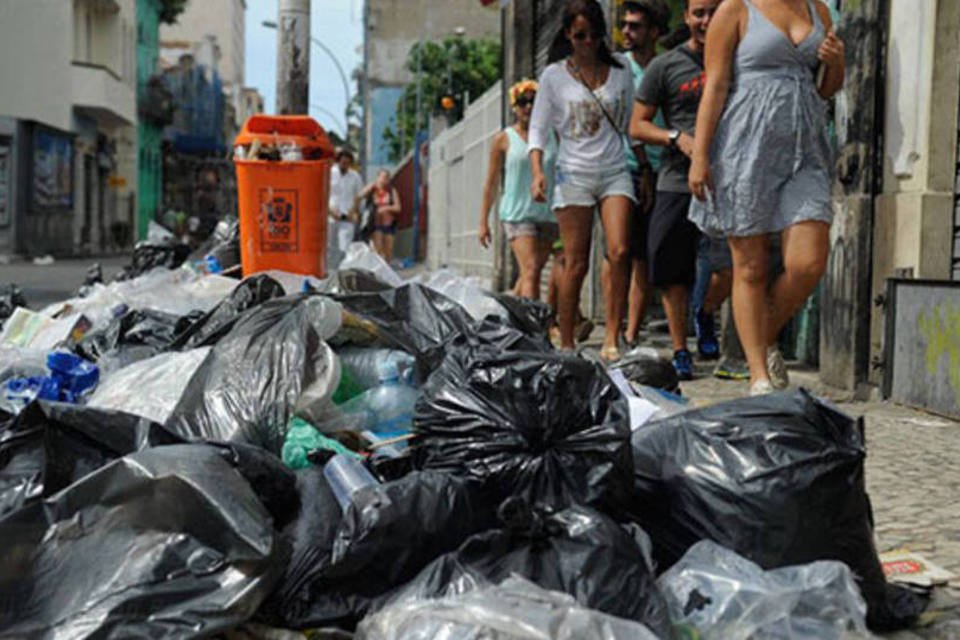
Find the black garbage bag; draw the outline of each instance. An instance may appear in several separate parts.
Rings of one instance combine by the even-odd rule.
[[[538,336],[548,339],[549,330],[555,319],[555,314],[553,309],[542,301],[521,297],[506,293],[489,293],[496,301],[507,310],[511,326],[531,336]]]
[[[277,455],[281,451],[288,421],[304,391],[313,385],[337,385],[333,378],[335,355],[325,341],[336,332],[340,324],[341,308],[329,299],[314,295],[299,295],[270,300],[243,313],[228,333],[221,338],[191,378],[183,395],[165,423],[168,428],[188,440],[242,442],[259,446]]]
[[[680,389],[679,380],[675,369],[669,360],[661,358],[655,358],[642,355],[629,355],[610,365],[612,369],[619,369],[627,380],[639,384],[664,390],[673,393],[678,393]]]
[[[669,638],[671,630],[666,601],[655,585],[655,575],[650,556],[650,543],[646,534],[635,525],[622,526],[604,514],[586,507],[576,506],[556,512],[543,507],[530,508],[523,500],[510,499],[501,506],[500,515],[505,527],[480,533],[470,538],[457,550],[438,557],[405,587],[391,596],[396,599],[415,597],[425,599],[450,596],[478,584],[498,584],[512,575],[523,577],[545,589],[568,593],[585,607],[643,623],[660,637]]]
[[[286,296],[281,284],[267,275],[259,274],[247,278],[235,287],[229,297],[223,300],[208,312],[182,329],[171,343],[171,349],[183,350],[212,345],[229,332],[243,312],[253,308],[269,300]]]
[[[460,305],[434,290],[419,284],[406,284],[400,287],[373,292],[339,294],[332,297],[343,305],[346,310],[374,324],[378,331],[378,345],[407,351],[417,358],[418,379],[422,379],[442,361],[448,341],[457,336],[472,334],[475,330],[474,321]]]
[[[479,480],[498,502],[514,495],[557,508],[583,503],[616,515],[632,502],[632,471],[627,403],[600,365],[574,356],[540,352],[503,352],[482,347],[454,348],[424,386],[415,408],[413,457],[416,468],[440,470]]]
[[[15,284],[9,284],[7,285],[0,285],[0,328],[2,328],[5,320],[11,316],[17,307],[27,307],[27,302],[20,288]]]
[[[213,447],[202,445],[173,445],[147,450],[116,460],[43,501],[31,504],[0,519],[0,637],[84,637],[205,638],[249,619],[283,572],[284,548],[275,538],[271,517],[241,474]]]
[[[75,352],[82,357],[93,362],[98,362],[105,356],[116,358],[120,367],[151,357],[170,348],[178,331],[183,327],[183,321],[181,317],[151,309],[139,309],[128,311],[119,317],[115,318],[105,327],[87,335],[75,346]]]
[[[701,539],[711,540],[769,569],[829,559],[845,562],[855,575],[868,606],[868,625],[877,632],[910,624],[923,607],[919,601],[887,587],[874,546],[871,506],[865,490],[863,425],[801,390],[732,401],[690,411],[645,426],[633,435],[636,494],[635,520],[651,535],[659,567],[667,568],[681,558],[688,548]]]
[[[135,245],[131,263],[123,268],[115,277],[115,281],[130,280],[156,268],[164,267],[170,269],[175,269],[181,266],[190,255],[190,246],[175,240],[170,240],[166,242],[159,242],[141,241]]]
[[[337,271],[337,284],[340,291],[346,293],[373,293],[385,291],[391,289],[391,285],[378,278],[375,273],[362,269],[353,268],[355,269],[345,269]]]
[[[492,351],[501,352],[515,351],[526,352],[556,352],[548,338],[542,336],[526,334],[493,316],[488,316],[477,322],[472,332],[452,337],[448,342],[447,351],[460,348],[482,347]]]
[[[7,429],[0,428],[0,516],[60,491],[87,474],[122,456],[151,447],[183,442],[180,438],[146,419],[120,412],[100,410],[67,403],[39,401],[31,404],[8,423]]]
[[[216,447],[224,459],[243,476],[260,501],[273,518],[275,529],[282,529],[296,519],[300,506],[300,495],[297,490],[297,479],[295,474],[275,455],[257,446],[240,443],[211,443],[211,446]]]
[[[415,472],[399,480],[359,490],[343,515],[319,467],[298,471],[298,487],[301,497],[301,508],[298,519],[284,531],[284,537],[292,541],[292,557],[280,586],[262,606],[257,618],[277,627],[302,629],[331,625],[352,629],[367,612],[374,601],[411,579],[439,554],[455,549],[472,534],[488,529],[495,523],[494,513],[484,510],[467,481],[444,474],[428,472]]]

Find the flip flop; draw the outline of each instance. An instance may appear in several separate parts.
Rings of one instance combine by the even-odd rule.
[[[600,359],[606,363],[613,363],[621,359],[620,349],[614,346],[612,347],[604,347],[600,349],[599,355]]]

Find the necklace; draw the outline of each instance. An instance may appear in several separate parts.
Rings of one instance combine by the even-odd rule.
[[[598,72],[598,67],[602,66],[600,65],[595,66],[591,74],[590,82],[587,78],[584,72],[584,68],[574,62],[573,59],[568,57],[567,59],[567,63],[572,73],[578,77],[585,86],[594,91],[599,80],[598,76],[602,71],[602,70]]]

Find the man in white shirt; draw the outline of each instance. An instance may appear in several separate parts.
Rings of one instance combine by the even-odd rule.
[[[359,217],[357,202],[359,194],[363,187],[362,179],[358,173],[351,168],[354,158],[350,150],[343,148],[338,151],[336,158],[337,164],[331,169],[329,212],[329,227],[328,240],[330,245],[337,248],[342,252],[346,251],[349,244],[353,242]]]

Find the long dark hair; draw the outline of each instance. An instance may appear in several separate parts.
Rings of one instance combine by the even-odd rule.
[[[597,51],[598,57],[600,61],[612,67],[623,68],[622,64],[614,58],[606,41],[607,28],[603,10],[601,6],[597,0],[568,0],[564,9],[562,25],[555,37],[548,54],[548,64],[568,57],[572,52],[572,46],[567,38],[566,33],[578,16],[582,16],[590,23],[593,33],[601,38]]]

